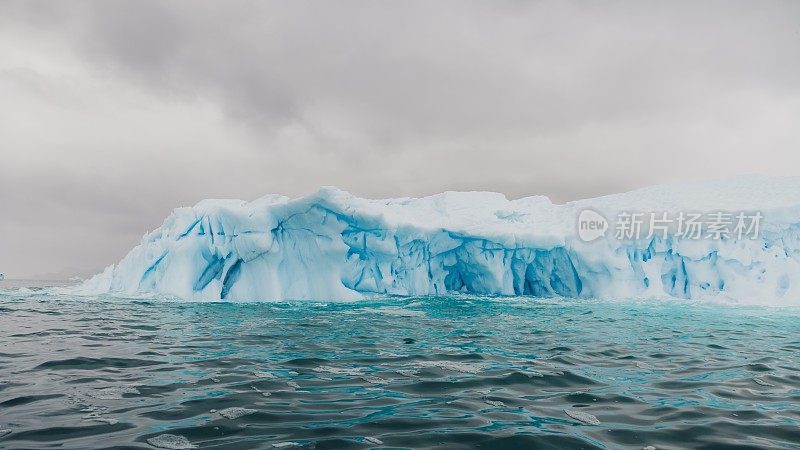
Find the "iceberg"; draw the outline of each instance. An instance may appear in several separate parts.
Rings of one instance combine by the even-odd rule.
[[[555,205],[544,195],[508,200],[504,195],[490,192],[448,192],[427,197],[369,200],[329,186],[301,199],[271,194],[251,202],[236,200],[204,200],[192,207],[176,208],[159,228],[149,233],[117,264],[72,289],[74,293],[166,296],[195,301],[315,300],[347,300],[386,295],[423,296],[466,294],[472,295],[595,298],[672,298],[720,300],[743,303],[800,304],[800,177],[771,177],[751,176],[727,180],[661,185],[613,195]],[[713,239],[704,235],[694,237],[656,228],[651,218],[681,217],[686,213],[720,214],[731,220],[741,211],[760,218],[755,235],[737,236],[734,229]],[[649,232],[621,237],[619,219],[633,214],[639,214]],[[581,229],[592,229],[590,239],[584,239]],[[593,222],[582,223],[588,212]]]

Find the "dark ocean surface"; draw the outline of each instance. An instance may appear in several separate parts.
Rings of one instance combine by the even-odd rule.
[[[800,445],[800,309],[712,305],[675,301],[600,301],[517,298],[391,298],[350,303],[198,303],[110,298],[77,298],[37,289],[0,286],[0,358],[0,448],[123,448],[348,449],[389,448],[440,449],[635,448],[679,449],[796,448]]]

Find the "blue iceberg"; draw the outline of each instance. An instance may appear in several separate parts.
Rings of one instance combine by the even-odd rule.
[[[600,298],[659,298],[714,299],[745,303],[799,304],[800,296],[800,178],[750,177],[731,180],[655,186],[621,194],[555,205],[543,195],[508,201],[502,194],[482,192],[448,192],[428,197],[375,200],[361,199],[337,188],[325,188],[298,200],[272,194],[251,202],[236,200],[205,200],[192,207],[178,208],[120,262],[73,289],[81,294],[159,295],[197,301],[318,299],[343,300],[385,295],[471,295]],[[690,239],[668,234],[649,233],[626,240],[616,236],[613,223],[598,239],[584,240],[579,235],[581,212],[587,210],[610,221],[631,211],[665,213],[674,217],[686,211],[757,211],[763,218],[756,236],[724,236],[718,239]]]

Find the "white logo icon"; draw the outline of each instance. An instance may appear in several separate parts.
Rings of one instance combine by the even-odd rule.
[[[596,211],[589,209],[585,209],[580,212],[578,219],[578,235],[581,240],[585,242],[590,242],[602,237],[609,228],[609,224],[605,217]]]

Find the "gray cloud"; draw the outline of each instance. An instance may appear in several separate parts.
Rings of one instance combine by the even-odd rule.
[[[0,220],[0,270],[17,277],[71,271],[90,273],[119,258],[145,231],[158,225],[171,208],[207,197],[254,198],[272,191],[298,196],[330,183],[364,196],[424,195],[448,189],[501,191],[512,197],[544,193],[559,201],[610,193],[659,182],[728,176],[744,173],[798,174],[800,134],[795,122],[800,115],[800,3],[794,2],[354,2],[200,2],[156,1],[26,2],[0,2],[0,192],[5,214]]]

